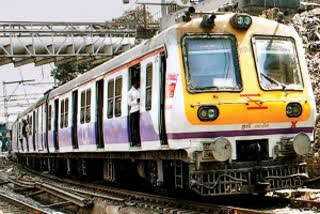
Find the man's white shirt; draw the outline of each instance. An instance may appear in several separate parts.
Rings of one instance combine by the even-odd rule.
[[[140,110],[140,103],[138,103],[138,99],[140,98],[140,89],[137,90],[136,88],[132,86],[133,87],[129,90],[128,95],[128,104],[131,108],[130,109],[130,113],[132,113],[136,112]]]

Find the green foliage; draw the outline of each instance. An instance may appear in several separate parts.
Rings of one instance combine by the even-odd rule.
[[[65,83],[75,78],[80,74],[82,74],[86,72],[92,68],[91,64],[89,63],[82,63],[84,64],[79,64],[75,65],[71,64],[64,64],[58,65],[51,71],[51,75],[55,77],[55,79],[59,80],[60,85]]]

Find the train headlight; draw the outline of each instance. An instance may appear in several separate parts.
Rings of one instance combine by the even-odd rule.
[[[218,109],[216,108],[218,107],[212,106],[203,106],[198,109],[198,116],[201,121],[212,121],[216,120],[217,116],[218,118],[219,113]]]
[[[286,108],[286,113],[288,117],[299,117],[302,113],[302,106],[298,103],[289,103]]]
[[[215,109],[208,109],[208,117],[209,119],[213,119],[217,117],[217,110]]]
[[[221,137],[219,138],[218,138],[212,143],[211,144],[209,148],[215,160],[222,162],[226,161],[230,159],[232,155],[232,147],[230,142],[228,139]]]
[[[309,137],[304,133],[299,133],[293,140],[293,148],[295,152],[299,155],[305,155],[309,153],[311,146],[311,141]]]
[[[252,19],[249,15],[245,14],[235,14],[235,15],[231,17],[230,22],[231,25],[235,28],[239,29],[243,29],[247,30],[251,25],[252,23]]]

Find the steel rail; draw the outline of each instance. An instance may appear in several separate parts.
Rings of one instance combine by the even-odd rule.
[[[62,188],[49,185],[44,183],[36,182],[18,181],[11,178],[7,178],[7,181],[16,185],[19,186],[26,188],[35,188],[48,193],[57,197],[63,199],[76,205],[80,207],[84,207],[88,206],[92,204],[92,200],[78,196],[62,190]]]
[[[215,212],[219,210],[223,213],[260,214],[268,214],[273,212],[261,211],[249,209],[230,206],[218,205],[199,202],[187,200],[164,196],[156,195],[148,193],[144,193],[130,190],[121,189],[113,187],[97,185],[93,184],[89,184],[78,181],[68,179],[64,179],[57,177],[53,175],[42,174],[36,171],[30,169],[26,169],[29,171],[37,175],[60,183],[62,182],[94,190],[95,191],[100,191],[123,197],[143,206],[148,208],[148,204],[153,203],[151,207],[155,208],[160,209],[165,206],[169,206],[171,210],[177,209],[182,210],[194,211],[204,213],[210,213]],[[49,185],[54,185],[53,183]],[[62,186],[58,188],[63,188]]]
[[[92,200],[78,196],[62,190],[62,189],[51,186],[50,185],[36,182],[35,185],[35,187],[51,194],[58,197],[77,205],[77,206],[81,207],[85,207],[90,205],[92,204]]]
[[[95,192],[89,192],[85,190],[83,190],[72,188],[71,187],[56,185],[58,184],[46,183],[49,184],[52,186],[54,186],[58,188],[63,189],[67,191],[80,193],[85,195],[89,195],[94,197],[105,198],[103,199],[108,199],[119,202],[124,202],[125,200],[125,199],[117,197],[105,195],[106,194],[102,194]]]
[[[12,179],[12,178],[9,177],[5,180],[8,182],[16,185],[19,186],[27,188],[34,188],[35,186],[34,182],[18,181]]]
[[[2,193],[0,193],[0,197],[1,199],[9,202],[10,203],[15,204],[22,207],[35,214],[50,214],[51,212],[46,211],[40,208],[38,208],[25,202],[21,201],[18,200],[10,196],[6,195]]]

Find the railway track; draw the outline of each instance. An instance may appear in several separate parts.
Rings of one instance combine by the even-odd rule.
[[[0,214],[48,214],[53,213],[49,211],[35,206],[30,203],[24,202],[26,201],[19,200],[17,196],[12,193],[9,195],[7,191],[3,191],[3,190],[4,189],[0,190]]]
[[[54,189],[58,189],[62,192],[67,192],[76,195],[80,195],[85,198],[101,198],[105,200],[111,201],[115,204],[130,206],[157,211],[161,213],[239,213],[244,214],[277,213],[295,213],[293,212],[301,213],[301,210],[305,208],[309,208],[308,214],[313,209],[315,214],[317,210],[319,212],[320,203],[315,201],[299,200],[299,201],[281,198],[268,198],[268,200],[273,200],[272,203],[277,204],[280,200],[282,204],[287,202],[287,206],[267,209],[254,209],[234,206],[214,204],[211,202],[202,202],[158,195],[133,191],[134,190],[121,189],[114,187],[86,183],[79,181],[61,178],[52,175],[40,173],[30,169],[26,169],[31,173],[40,177],[43,185],[49,186]],[[29,185],[37,186],[38,184],[30,182]],[[293,208],[289,207],[294,204]]]
[[[146,214],[152,211],[155,213],[171,213],[178,214],[187,213],[191,214],[200,213],[239,213],[244,214],[277,213],[281,214],[290,213],[304,213],[302,209],[309,208],[305,213],[316,213],[320,211],[320,203],[316,201],[306,200],[292,200],[283,198],[265,197],[260,200],[268,200],[270,205],[283,203],[281,205],[268,208],[247,207],[241,203],[235,203],[231,202],[227,204],[219,202],[201,201],[189,200],[178,197],[170,197],[146,193],[102,185],[61,178],[29,169],[25,171],[19,169],[20,174],[28,176],[16,177],[8,177],[6,181],[0,184],[4,186],[11,186],[12,190],[27,198],[41,195],[45,193],[60,199],[54,203],[39,203],[36,207],[32,201],[29,209],[23,209],[31,213],[49,213],[47,208],[64,208],[70,206],[77,207],[75,210],[85,207],[93,207],[96,199],[102,199],[115,206],[130,207],[144,210]],[[0,187],[0,214],[1,214],[1,206],[3,198],[7,192]],[[19,198],[16,194],[10,195],[6,201],[13,199],[12,203],[19,202]],[[22,213],[18,210],[11,213]],[[76,211],[72,211],[68,213],[77,213]],[[258,200],[256,199],[246,199],[249,200]]]
[[[191,201],[182,200],[178,200],[175,198],[161,196],[143,193],[134,191],[102,186],[96,185],[86,184],[76,181],[69,180],[58,178],[54,176],[44,176],[50,179],[54,178],[56,181],[51,180],[51,181],[46,180],[42,185],[51,186],[51,189],[59,189],[59,191],[68,192],[74,194],[80,194],[93,197],[106,199],[112,201],[116,203],[122,203],[128,206],[135,206],[139,208],[150,210],[154,210],[158,211],[162,213],[174,213],[178,214],[187,213],[191,214],[198,213],[214,213],[218,211],[218,210],[223,213],[242,213],[259,214],[264,212],[228,206],[222,206],[203,203]],[[9,182],[16,184],[14,185],[22,186],[26,187],[25,182],[20,182],[9,179]],[[37,186],[37,183],[32,184],[29,181],[28,188]],[[69,185],[65,185],[65,183],[76,185],[71,187]]]

